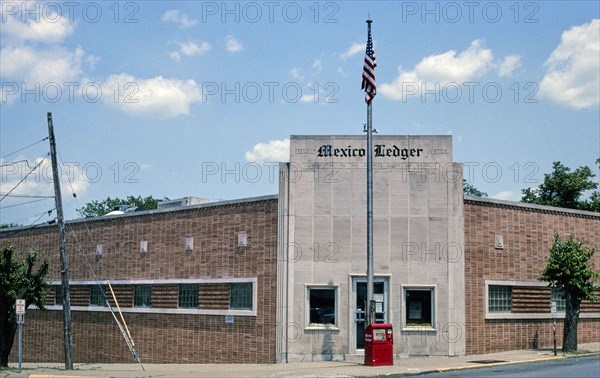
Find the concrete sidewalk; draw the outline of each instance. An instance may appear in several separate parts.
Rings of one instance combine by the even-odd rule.
[[[579,354],[564,354],[559,351],[555,357],[552,350],[524,350],[458,357],[414,357],[396,360],[394,366],[376,367],[368,367],[356,362],[337,361],[327,362],[308,362],[279,364],[144,364],[145,372],[138,364],[75,364],[74,371],[65,371],[62,364],[24,363],[22,374],[17,374],[17,364],[10,364],[11,370],[0,370],[0,377],[28,377],[32,378],[53,377],[217,377],[365,377],[394,375],[398,376],[466,369],[506,364],[524,363],[537,361],[562,359],[586,354],[597,354],[600,364],[600,342],[579,345]]]

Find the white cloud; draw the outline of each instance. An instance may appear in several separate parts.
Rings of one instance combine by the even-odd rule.
[[[5,37],[14,42],[22,42],[27,41],[47,43],[57,43],[62,41],[68,36],[74,32],[74,23],[69,22],[69,17],[52,12],[45,14],[37,19],[29,19],[19,12],[13,14],[2,14],[3,21],[2,24],[2,31]]]
[[[178,62],[181,60],[182,55],[189,56],[202,55],[211,50],[211,46],[206,42],[202,42],[199,46],[197,43],[190,41],[187,42],[176,42],[179,46],[179,50],[176,50],[169,52],[169,55],[172,60]]]
[[[340,58],[345,61],[346,60],[352,56],[353,56],[361,52],[367,51],[366,50],[366,43],[353,43],[347,50],[340,54]]]
[[[201,55],[209,51],[212,47],[206,42],[202,42],[199,46],[197,43],[189,41],[189,42],[180,43],[180,52],[188,56]]]
[[[169,56],[173,61],[178,62],[181,60],[181,54],[177,51],[171,51],[170,53],[169,51]]]
[[[455,135],[454,136],[453,131],[450,130],[446,132],[446,135],[452,135],[454,141],[458,142],[459,143],[463,141],[463,137],[460,135]]]
[[[189,28],[194,26],[198,24],[198,20],[189,19],[188,14],[182,13],[178,10],[167,10],[162,16],[161,20],[165,22],[172,22],[177,24],[181,28]]]
[[[501,191],[491,196],[490,197],[490,198],[495,199],[511,201],[519,201],[521,198],[521,193],[519,193],[512,191]]]
[[[521,66],[521,57],[517,55],[509,55],[504,58],[500,63],[498,69],[498,73],[500,77],[508,77],[512,75],[513,71]]]
[[[552,101],[577,109],[598,107],[600,103],[600,48],[600,19],[594,19],[589,23],[574,27],[562,33],[561,42],[546,61],[547,72],[540,84],[540,95],[548,98]]]
[[[398,100],[405,98],[406,83],[410,83],[421,89],[423,82],[427,88],[433,88],[437,83],[441,86],[451,83],[461,83],[469,81],[481,76],[488,71],[492,64],[493,55],[491,50],[484,47],[480,40],[474,40],[468,48],[458,54],[454,49],[437,55],[431,55],[424,58],[410,71],[405,71],[399,66],[399,75],[395,81],[391,83],[385,83],[380,86],[380,93],[387,97]]]
[[[119,86],[118,97],[117,101],[111,96],[104,96],[103,100],[108,105],[114,106],[123,111],[138,116],[147,116],[161,118],[169,118],[189,114],[190,104],[202,101],[201,91],[195,81],[164,78],[160,76],[148,79],[136,78],[128,73],[119,75],[112,75],[106,79],[102,89],[106,89],[106,93],[115,93],[114,87],[115,83]],[[113,85],[112,89],[108,88]]]
[[[186,42],[176,42],[179,46],[179,50],[170,52],[169,55],[173,60],[179,62],[182,55],[191,56],[202,55],[206,53],[211,50],[211,45],[206,42],[202,42],[199,44],[193,41]]]
[[[0,51],[0,76],[2,80],[20,81],[29,88],[43,87],[51,82],[61,87],[67,82],[80,83],[83,79],[85,67],[94,68],[99,58],[88,54],[80,47],[73,49],[66,48],[60,44],[74,32],[77,22],[71,22],[66,15],[48,11],[41,16],[35,12],[41,3],[31,1],[24,6],[11,9],[10,14],[2,14],[2,10],[6,11],[9,8],[1,7],[0,13],[2,17],[2,47]],[[28,12],[22,13],[25,8]]]
[[[315,59],[313,63],[312,68],[317,72],[315,73],[320,73],[323,69],[322,65],[322,61],[319,59]]]
[[[241,43],[232,35],[227,35],[225,41],[225,49],[229,52],[235,53],[238,52],[243,51],[243,47]]]
[[[296,67],[294,67],[290,72],[292,76],[296,79],[302,80],[304,78],[301,72],[301,69]]]
[[[38,83],[42,86],[46,83],[54,82],[61,84],[80,80],[83,73],[84,60],[87,63],[94,62],[94,58],[86,54],[82,48],[77,48],[73,51],[60,47],[49,49],[35,49],[29,46],[23,46],[21,47],[7,47],[0,50],[0,60],[2,63],[0,66],[0,76],[3,78],[8,78],[20,80],[30,83]]]
[[[313,94],[305,94],[300,97],[299,102],[304,103],[318,103],[319,101],[318,102],[319,97],[317,95]]]
[[[283,140],[272,140],[267,143],[258,143],[249,151],[245,152],[245,159],[249,162],[282,162],[289,161],[289,157],[290,139],[285,139]]]
[[[415,66],[415,73],[419,76],[431,81],[450,82],[464,82],[482,74],[488,69],[492,59],[492,51],[483,47],[480,40],[474,40],[468,48],[457,55],[454,49],[438,55],[433,55],[426,57]]]

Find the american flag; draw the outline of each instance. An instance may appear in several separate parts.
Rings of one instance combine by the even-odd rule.
[[[368,38],[366,48],[366,52],[364,62],[362,77],[362,84],[361,89],[365,90],[365,103],[370,104],[376,94],[376,85],[374,68],[377,66],[376,61],[375,52],[374,52],[371,34],[370,24],[369,22],[368,34]]]

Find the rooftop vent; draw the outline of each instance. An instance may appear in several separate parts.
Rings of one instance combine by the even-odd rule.
[[[203,198],[191,197],[186,197],[172,200],[159,201],[157,205],[157,209],[160,210],[174,209],[207,203],[209,203],[208,199]]]

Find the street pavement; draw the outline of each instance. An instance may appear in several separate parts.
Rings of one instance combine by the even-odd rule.
[[[477,368],[549,360],[556,360],[577,357],[584,355],[596,355],[600,359],[600,342],[579,345],[579,352],[575,354],[564,354],[559,351],[555,357],[552,350],[523,350],[457,357],[412,357],[394,360],[394,366],[370,367],[356,362],[342,361],[301,362],[282,364],[144,364],[143,368],[137,364],[75,364],[74,370],[68,371],[64,370],[64,364],[48,363],[23,363],[21,374],[17,373],[17,364],[11,363],[9,370],[0,370],[0,378],[9,377],[47,378],[62,377],[239,377],[358,377],[403,376]]]

